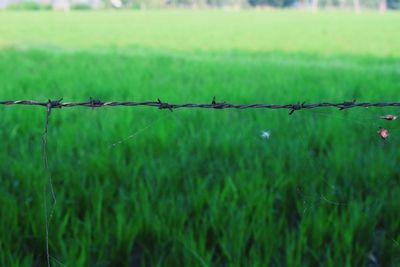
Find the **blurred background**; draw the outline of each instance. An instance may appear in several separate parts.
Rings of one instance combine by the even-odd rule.
[[[61,10],[65,11],[72,10],[126,9],[142,10],[145,9],[174,9],[178,8],[185,9],[223,9],[234,10],[254,8],[261,9],[281,8],[300,9],[309,9],[315,11],[320,8],[325,9],[342,9],[347,10],[354,9],[357,13],[362,9],[377,9],[384,13],[388,9],[396,9],[400,8],[400,0],[306,0],[226,0],[134,0],[53,0],[0,0],[0,8],[14,10]]]
[[[287,110],[242,110],[194,109],[160,110],[150,107],[107,107],[94,109],[81,107],[54,109],[50,117],[47,140],[48,171],[44,167],[42,137],[45,129],[46,111],[43,107],[2,105],[0,109],[0,266],[350,266],[400,266],[400,153],[400,126],[397,120],[385,121],[379,117],[388,114],[399,115],[398,108],[357,108],[340,111],[332,108],[301,110],[289,116]],[[278,104],[356,101],[363,102],[399,102],[400,82],[400,17],[398,0],[322,1],[263,0],[169,1],[147,0],[34,1],[0,0],[0,100],[32,99],[39,101],[63,98],[64,102],[98,99],[102,101],[155,101],[159,98],[167,103],[210,103],[215,95],[217,102]],[[390,137],[383,141],[378,134],[379,126],[388,129]],[[57,202],[53,201],[50,174]]]

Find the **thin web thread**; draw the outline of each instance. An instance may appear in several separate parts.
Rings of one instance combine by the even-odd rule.
[[[311,113],[317,116],[324,116],[328,118],[332,117],[338,119],[343,120],[355,125],[363,126],[367,125],[376,127],[378,129],[383,124],[380,122],[378,120],[382,121],[382,117],[374,115],[368,115],[358,116],[355,118],[345,117],[338,114],[330,113],[325,113],[319,110],[318,111],[312,110]],[[347,202],[333,200],[327,197],[323,194],[306,194],[302,191],[300,187],[296,189],[299,196],[303,198],[303,203],[305,207],[303,213],[317,205],[321,204],[323,202],[336,206],[344,206],[348,204]],[[400,130],[396,129],[391,129],[390,132],[391,134],[400,132]],[[384,141],[380,144],[384,147],[388,146]],[[328,185],[328,182],[323,181]]]
[[[48,267],[51,267],[51,259],[55,260],[59,264],[64,267],[64,265],[50,254],[49,243],[49,225],[57,202],[53,185],[51,172],[49,168],[48,159],[47,147],[48,131],[51,112],[53,107],[59,103],[62,99],[54,101],[49,100],[46,106],[46,117],[44,131],[42,136],[43,154],[43,158],[44,168],[47,174],[48,179],[44,186],[43,191],[44,201],[45,223],[46,254],[47,264]],[[143,128],[123,139],[117,142],[110,145],[107,149],[110,149],[134,137],[143,132],[151,127],[155,124],[161,121],[167,117],[166,115],[147,125]],[[47,189],[49,185],[53,202],[49,214],[48,210],[47,197]]]
[[[150,128],[159,122],[165,119],[169,114],[167,114],[148,124],[144,127],[138,130],[126,137],[118,141],[111,144],[106,148],[109,149],[110,149],[115,147],[137,136]]]
[[[49,224],[51,220],[54,210],[56,203],[56,198],[53,186],[51,173],[49,167],[48,163],[47,146],[48,131],[49,121],[51,113],[52,107],[50,99],[47,105],[46,116],[45,126],[44,131],[42,136],[43,152],[43,156],[44,168],[48,178],[46,183],[44,185],[44,190],[43,194],[44,200],[45,222],[45,229],[46,249],[47,267],[51,267],[50,258],[51,258],[50,254],[49,245]],[[49,184],[53,202],[49,213],[48,214],[47,194],[47,190]]]

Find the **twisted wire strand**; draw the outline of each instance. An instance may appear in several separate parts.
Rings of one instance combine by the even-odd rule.
[[[214,97],[211,103],[192,103],[174,104],[163,102],[159,99],[156,101],[145,101],[141,102],[127,101],[114,101],[104,102],[97,99],[92,99],[82,102],[62,102],[62,99],[54,100],[48,100],[47,102],[43,102],[32,100],[14,100],[0,101],[0,105],[23,105],[40,106],[52,109],[57,108],[82,107],[96,108],[105,107],[114,107],[119,106],[128,107],[146,106],[151,107],[155,107],[159,109],[167,109],[171,110],[182,108],[193,108],[216,109],[288,109],[290,115],[299,110],[306,109],[310,109],[328,107],[332,107],[341,110],[359,107],[365,108],[372,107],[400,107],[400,102],[357,102],[356,100],[347,102],[334,103],[330,102],[312,103],[308,104],[304,102],[303,103],[285,104],[268,104],[264,103],[244,104],[234,104],[223,102],[216,102]]]

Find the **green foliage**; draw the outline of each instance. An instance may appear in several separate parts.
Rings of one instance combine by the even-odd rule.
[[[388,7],[392,9],[399,9],[400,7],[400,1],[398,0],[388,0]]]
[[[399,164],[400,126],[395,122],[378,121],[377,116],[387,113],[397,113],[398,109],[304,110],[289,117],[285,111],[247,110],[177,110],[173,112],[148,108],[110,108],[101,109],[69,108],[53,110],[50,120],[48,154],[57,202],[50,226],[50,250],[54,267],[60,262],[67,266],[235,266],[368,266],[372,254],[384,266],[398,266],[400,262],[400,209]],[[239,103],[268,102],[278,103],[356,100],[363,101],[394,101],[398,99],[400,61],[399,40],[393,33],[400,15],[362,14],[356,18],[339,13],[292,16],[297,13],[275,13],[163,12],[87,13],[76,12],[61,17],[48,12],[39,18],[27,13],[0,16],[0,41],[15,45],[0,51],[0,99],[42,99],[64,97],[65,101],[79,101],[94,97],[103,100],[157,100],[176,102],[210,102],[214,95],[218,100]],[[43,191],[47,176],[43,169],[41,140],[46,110],[38,108],[2,106],[1,110],[0,131],[2,146],[0,153],[0,266],[45,266],[44,200]],[[379,125],[390,128],[392,135],[386,144],[375,134]],[[262,141],[258,135],[263,128],[271,131],[271,139]],[[49,22],[59,31],[49,30]],[[34,30],[26,32],[27,22]],[[317,26],[304,31],[306,25]],[[296,36],[298,42],[290,46]]]
[[[49,10],[51,9],[51,5],[47,5],[41,4],[35,2],[27,1],[22,1],[24,2],[11,4],[7,6],[7,9],[12,10],[30,10],[34,11],[43,10]]]
[[[76,10],[90,10],[91,8],[91,6],[87,4],[82,3],[79,3],[71,5],[71,9]]]
[[[253,6],[264,6],[266,5],[274,7],[286,7],[294,5],[297,2],[294,0],[249,0],[249,4]]]
[[[140,3],[134,2],[136,3],[132,3],[131,8],[131,9],[136,10],[140,10],[141,8],[141,7]]]

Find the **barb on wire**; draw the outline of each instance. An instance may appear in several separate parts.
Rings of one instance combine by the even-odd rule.
[[[216,101],[216,97],[214,96],[212,100],[212,104],[214,109],[223,109],[226,103],[225,102],[217,103]]]
[[[46,124],[46,128],[45,130],[47,135],[48,120],[50,115],[53,108],[60,108],[62,107],[61,102],[64,99],[62,98],[61,98],[57,100],[50,100],[50,98],[46,104],[47,111]]]
[[[159,109],[169,109],[172,113],[174,106],[167,103],[162,102],[158,97],[158,99]]]
[[[159,99],[156,101],[151,101],[135,102],[131,101],[121,102],[117,101],[103,102],[97,99],[91,98],[87,101],[81,102],[60,102],[63,100],[61,99],[53,101],[43,102],[31,100],[16,100],[0,101],[0,105],[21,105],[42,106],[47,108],[50,113],[53,108],[84,107],[97,108],[111,106],[111,107],[120,106],[132,106],[130,107],[142,106],[155,107],[159,109],[167,109],[171,111],[175,109],[184,108],[224,109],[284,109],[289,110],[289,114],[291,115],[296,111],[307,109],[330,107],[336,108],[340,110],[349,109],[359,107],[363,108],[374,107],[400,107],[400,102],[357,102],[356,100],[337,103],[326,102],[306,104],[305,102],[300,102],[293,104],[268,104],[264,103],[246,104],[235,104],[223,102],[217,102],[214,96],[212,103],[193,103],[173,104],[164,102]]]
[[[304,102],[300,104],[297,104],[293,105],[290,112],[289,111],[289,115],[292,115],[294,112],[302,109],[305,108],[305,102]]]
[[[89,103],[90,101],[90,107],[94,108],[98,107],[102,107],[104,104],[103,102],[98,99],[90,97]]]
[[[354,100],[350,102],[344,102],[343,105],[338,109],[341,110],[347,109],[352,107],[353,107],[353,106],[356,102],[356,100]]]

